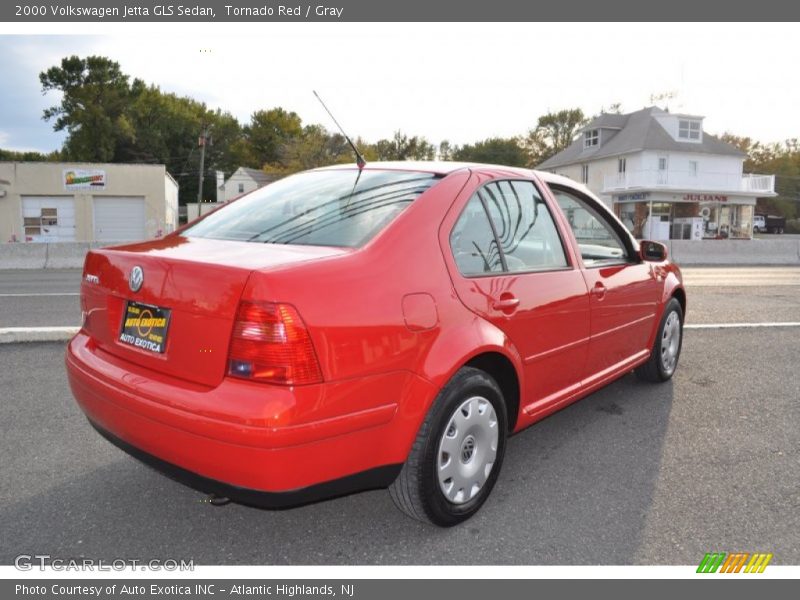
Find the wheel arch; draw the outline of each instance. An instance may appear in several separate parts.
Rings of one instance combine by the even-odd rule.
[[[498,384],[504,397],[508,414],[508,423],[509,431],[514,431],[519,413],[524,382],[521,357],[505,333],[487,321],[477,317],[466,327],[462,327],[438,341],[428,354],[421,369],[421,374],[441,391],[462,367],[478,368],[493,377]],[[425,414],[429,410],[434,398],[425,409]],[[470,348],[469,352],[463,353],[464,348]]]
[[[669,297],[673,297],[677,299],[681,306],[681,309],[685,320],[686,310],[686,301],[687,303],[686,292],[682,286],[675,286],[670,293]]]
[[[516,368],[510,359],[502,353],[495,351],[488,351],[474,356],[461,367],[470,367],[478,369],[490,375],[497,383],[501,390],[506,407],[508,420],[507,426],[509,434],[514,431],[518,418],[521,392],[520,381]]]

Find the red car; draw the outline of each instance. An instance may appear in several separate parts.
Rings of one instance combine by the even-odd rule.
[[[123,450],[201,491],[249,505],[283,507],[366,489],[388,487],[397,506],[412,517],[446,527],[465,520],[480,508],[499,478],[507,437],[633,370],[646,381],[666,381],[674,374],[680,353],[686,298],[679,269],[668,261],[663,244],[636,241],[614,215],[584,187],[552,174],[495,166],[445,163],[376,163],[363,168],[337,166],[293,175],[249,194],[161,239],[89,252],[80,289],[84,325],[68,346],[66,361],[71,389],[95,429]]]

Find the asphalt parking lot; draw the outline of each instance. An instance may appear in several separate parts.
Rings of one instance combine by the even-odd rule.
[[[709,551],[773,552],[773,564],[800,564],[800,328],[687,329],[681,362],[674,380],[664,385],[642,384],[630,375],[512,438],[497,487],[480,514],[460,527],[444,530],[419,524],[396,511],[386,491],[369,492],[285,511],[266,511],[235,505],[214,507],[203,502],[203,496],[146,468],[99,437],[85,420],[71,398],[63,369],[63,343],[0,345],[0,381],[5,411],[0,423],[1,480],[0,529],[3,533],[0,564],[11,564],[16,554],[47,554],[62,558],[183,558],[206,564],[695,564]],[[800,269],[764,270],[686,269],[690,324],[800,321]],[[0,326],[35,318],[15,296],[0,296]],[[72,295],[54,304],[67,319]],[[70,274],[57,284],[69,290]]]

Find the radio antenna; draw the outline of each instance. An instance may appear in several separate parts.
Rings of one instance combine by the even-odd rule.
[[[316,91],[312,90],[315,96],[341,132],[347,142],[353,150],[356,156],[356,163],[359,169],[363,169],[366,165],[366,161],[361,153],[346,133]]]

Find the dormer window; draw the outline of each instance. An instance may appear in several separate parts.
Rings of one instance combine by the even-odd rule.
[[[685,119],[679,119],[678,137],[681,139],[696,141],[700,141],[701,131],[700,121]]]
[[[584,144],[585,148],[589,148],[594,147],[599,145],[599,141],[600,135],[598,129],[589,130],[584,133]]]

